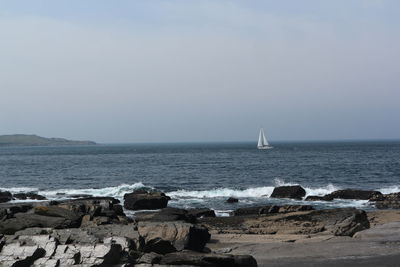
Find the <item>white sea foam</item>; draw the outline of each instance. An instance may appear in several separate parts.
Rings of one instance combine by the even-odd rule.
[[[238,197],[242,198],[251,197],[265,197],[269,196],[272,192],[275,187],[268,186],[264,187],[258,187],[250,188],[242,190],[226,188],[218,188],[210,190],[204,190],[200,191],[194,190],[195,191],[184,190],[180,190],[169,192],[168,191],[167,195],[173,198],[207,198],[230,197]]]
[[[28,187],[13,187],[9,188],[0,188],[0,191],[8,191],[14,194],[15,193],[21,193],[34,192],[38,192],[39,190],[38,188]]]
[[[265,186],[263,187],[253,187],[241,190],[237,189],[227,188],[218,188],[210,190],[192,190],[179,190],[166,193],[173,198],[186,198],[197,199],[230,197],[245,198],[254,198],[269,197],[272,193],[274,189],[274,186]],[[306,196],[313,195],[323,196],[339,189],[339,188],[331,184],[321,187],[317,187],[313,188],[309,187],[304,187],[306,192]],[[277,186],[281,186],[296,185],[291,183],[286,183],[280,179],[275,179],[274,184]]]
[[[68,196],[75,195],[81,195],[85,194],[100,197],[113,197],[121,199],[123,198],[124,194],[129,193],[137,189],[146,187],[147,188],[151,188],[152,187],[147,187],[141,182],[131,184],[123,184],[113,187],[96,188],[80,189],[65,189],[43,190],[39,190],[38,188],[22,187],[0,188],[0,190],[5,191],[10,191],[11,193],[28,192],[34,192],[44,196],[48,199],[52,200],[56,199],[60,199],[71,198]]]
[[[83,189],[60,189],[49,191],[39,191],[39,194],[43,194],[45,196],[53,197],[62,194],[69,195],[90,194],[88,195],[107,197],[123,197],[124,194],[132,192],[134,190],[145,187],[144,183],[139,182],[132,184],[123,184],[113,187],[108,187],[93,189],[95,188]]]
[[[386,187],[376,190],[382,193],[383,194],[397,193],[400,192],[400,186],[396,185],[391,186],[387,187]]]

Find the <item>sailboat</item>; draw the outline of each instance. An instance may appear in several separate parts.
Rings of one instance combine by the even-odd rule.
[[[270,146],[267,140],[266,140],[263,128],[261,128],[260,131],[259,135],[257,148],[260,149],[270,149],[273,147],[271,146]]]

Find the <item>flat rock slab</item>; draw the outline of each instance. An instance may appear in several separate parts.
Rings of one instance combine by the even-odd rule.
[[[359,232],[354,235],[354,238],[364,240],[375,241],[396,242],[400,242],[400,222],[391,222],[393,223],[382,224],[384,225],[379,225],[373,228],[362,231]]]

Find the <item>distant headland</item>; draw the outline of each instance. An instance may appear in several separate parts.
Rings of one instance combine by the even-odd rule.
[[[47,138],[35,135],[14,134],[12,135],[0,135],[0,146],[51,146],[74,145],[96,145],[96,143],[92,141],[81,141],[69,140],[62,138]]]

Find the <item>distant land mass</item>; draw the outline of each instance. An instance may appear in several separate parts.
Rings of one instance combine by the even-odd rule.
[[[44,146],[79,145],[96,145],[96,143],[92,141],[81,141],[69,140],[62,138],[48,138],[42,137],[35,135],[16,134],[12,135],[0,135],[0,146]]]

